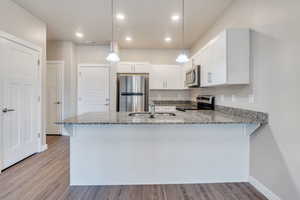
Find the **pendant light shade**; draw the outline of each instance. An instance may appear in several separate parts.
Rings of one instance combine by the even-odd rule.
[[[109,53],[109,54],[106,58],[106,60],[110,62],[115,63],[120,61],[120,59],[117,53],[113,51]]]
[[[181,54],[177,57],[176,62],[181,63],[179,64],[183,64],[189,62],[189,60],[188,56],[184,53]]]
[[[184,50],[184,46],[185,30],[185,0],[182,0],[182,53],[177,57],[176,62],[179,62],[177,63],[183,64],[189,62],[189,59]]]
[[[112,19],[112,36],[111,40],[112,38],[111,45],[111,50],[109,54],[106,58],[107,61],[113,63],[119,62],[120,61],[120,57],[119,56],[115,50],[114,45],[115,41],[114,40],[114,0],[111,0],[111,11],[112,17],[111,15]]]

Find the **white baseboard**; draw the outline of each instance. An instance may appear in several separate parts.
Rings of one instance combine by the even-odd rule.
[[[252,185],[260,192],[270,200],[281,200],[278,196],[271,191],[271,190],[261,183],[256,179],[254,177],[250,176],[249,179],[249,183]]]
[[[47,150],[48,149],[48,145],[46,143],[44,146],[43,144],[40,148],[40,151],[38,152],[43,152]]]

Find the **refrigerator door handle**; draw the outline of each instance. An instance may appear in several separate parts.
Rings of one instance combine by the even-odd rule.
[[[138,93],[128,92],[125,92],[121,93],[121,96],[142,96],[145,94],[143,93]]]

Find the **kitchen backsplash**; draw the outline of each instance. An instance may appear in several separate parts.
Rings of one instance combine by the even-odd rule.
[[[153,100],[180,100],[187,101],[191,100],[191,91],[189,90],[150,90],[150,101]]]

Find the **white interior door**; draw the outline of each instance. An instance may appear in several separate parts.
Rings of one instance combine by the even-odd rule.
[[[62,133],[61,126],[56,125],[55,122],[57,122],[63,120],[63,73],[64,63],[62,62],[53,62],[49,61],[48,63],[47,61],[47,126],[46,133],[49,134],[61,135]]]
[[[38,134],[39,130],[39,120],[38,116],[39,110],[39,53],[16,43],[3,39],[0,44],[1,45],[0,52],[2,56],[0,63],[0,78],[1,84],[0,95],[1,119],[2,125],[1,129],[3,145],[0,147],[3,152],[2,156],[3,160],[3,168],[6,168],[27,157],[37,152],[38,150],[39,138]]]
[[[84,113],[91,112],[108,112],[110,103],[109,94],[109,67],[93,66],[80,66],[78,74],[78,108],[77,110],[79,115]]]

